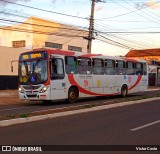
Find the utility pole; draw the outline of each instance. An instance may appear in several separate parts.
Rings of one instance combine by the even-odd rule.
[[[90,0],[92,1],[91,8],[90,23],[89,30],[89,34],[87,40],[88,38],[87,52],[90,53],[91,53],[92,39],[95,39],[93,38],[94,24],[94,11],[95,3],[98,2],[105,2],[102,0]]]
[[[91,49],[93,36],[94,24],[94,12],[95,0],[92,0],[91,10],[90,23],[89,30],[88,41],[87,52],[90,53],[91,53]]]

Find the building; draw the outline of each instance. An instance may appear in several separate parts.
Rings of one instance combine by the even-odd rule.
[[[17,62],[19,54],[28,50],[45,47],[66,50],[70,50],[82,52],[86,53],[87,52],[87,48],[88,40],[82,38],[88,36],[88,32],[82,29],[71,26],[66,25],[51,21],[38,18],[34,17],[30,17],[32,18],[29,18],[25,21],[21,23],[11,26],[4,27],[0,27],[0,53],[1,57],[0,64],[0,89],[14,89],[18,87],[18,64]],[[14,67],[14,71],[12,73],[11,70],[11,62]]]
[[[151,49],[137,50],[131,50],[124,56],[126,57],[130,57],[135,58],[144,59],[151,62],[160,62],[160,48],[156,48],[158,49]]]
[[[4,46],[16,48],[23,47],[29,49],[41,48],[46,47],[67,50],[72,50],[82,52],[87,52],[87,46],[88,42],[87,40],[82,37],[84,37],[88,36],[88,32],[82,29],[71,26],[66,25],[55,22],[42,19],[36,17],[32,17],[30,18],[29,18],[24,22],[20,24],[14,26],[2,27],[0,30],[0,46]]]
[[[149,86],[160,86],[160,48],[156,48],[158,49],[151,49],[135,50],[131,50],[124,56],[130,58],[135,58],[147,60],[149,64],[148,67],[148,75],[149,77],[148,82],[149,80]]]

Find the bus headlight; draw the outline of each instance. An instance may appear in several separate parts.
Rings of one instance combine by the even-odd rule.
[[[46,92],[49,87],[50,86],[44,86],[40,91],[40,93],[42,93]]]
[[[24,93],[24,89],[21,87],[20,86],[18,90],[20,93]]]

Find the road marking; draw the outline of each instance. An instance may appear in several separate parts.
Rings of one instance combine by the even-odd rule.
[[[137,127],[130,130],[132,131],[136,131],[144,128],[147,127],[154,125],[158,123],[160,123],[160,120],[153,122]]]

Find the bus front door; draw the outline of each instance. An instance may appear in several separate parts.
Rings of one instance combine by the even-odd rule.
[[[50,68],[51,66],[50,70],[51,74],[51,98],[52,100],[61,99],[65,99],[67,95],[66,86],[65,76],[64,67],[64,62],[63,60],[60,56],[52,59],[51,58]]]

